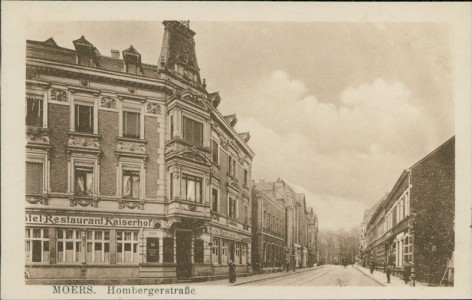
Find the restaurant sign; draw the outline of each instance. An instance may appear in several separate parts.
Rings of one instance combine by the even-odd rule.
[[[233,232],[218,228],[212,227],[211,228],[211,232],[214,236],[215,235],[231,239],[236,240],[241,240],[245,238],[243,235]]]
[[[102,217],[80,216],[53,215],[45,213],[39,214],[27,214],[25,217],[25,223],[28,224],[57,225],[79,225],[96,226],[117,227],[154,228],[154,220],[150,219],[122,218],[112,216]]]

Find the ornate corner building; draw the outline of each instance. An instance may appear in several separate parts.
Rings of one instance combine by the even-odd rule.
[[[187,22],[164,21],[165,30],[161,53],[156,65],[142,63],[140,53],[132,46],[121,52],[112,49],[110,56],[104,56],[83,36],[73,42],[75,49],[62,48],[51,38],[44,42],[27,41],[26,92],[26,201],[25,274],[28,283],[89,282],[115,283],[119,282],[136,283],[173,282],[177,280],[202,280],[227,274],[229,259],[236,263],[238,273],[248,273],[251,265],[251,195],[249,185],[254,154],[248,145],[249,133],[237,133],[234,128],[237,120],[235,115],[222,116],[217,108],[221,100],[218,92],[207,93],[205,81],[201,79],[195,51],[194,33]]]

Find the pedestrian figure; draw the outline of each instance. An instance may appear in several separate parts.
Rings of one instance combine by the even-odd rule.
[[[235,263],[231,260],[230,259],[228,263],[229,269],[229,282],[232,283],[236,282],[236,278]]]
[[[406,264],[404,268],[403,277],[405,284],[408,284],[410,278],[411,270],[411,266],[408,264]]]
[[[385,270],[387,278],[387,283],[390,283],[390,277],[392,269],[391,265],[389,264],[388,263]]]
[[[373,274],[375,267],[375,266],[374,262],[371,262],[370,267],[370,274]]]
[[[289,264],[290,266],[288,259],[285,261],[286,272],[289,272]]]

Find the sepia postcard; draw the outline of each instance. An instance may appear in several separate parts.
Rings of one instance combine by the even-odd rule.
[[[423,3],[179,2],[24,1],[2,3],[2,250],[1,257],[2,299],[435,299],[472,297],[472,126],[472,23],[471,3]]]

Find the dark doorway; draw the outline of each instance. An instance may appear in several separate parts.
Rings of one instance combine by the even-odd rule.
[[[231,241],[229,244],[229,252],[231,261],[235,262],[235,247],[234,242]]]
[[[191,271],[192,267],[191,258],[191,250],[192,232],[186,231],[176,231],[176,243],[177,277],[180,278],[187,278],[191,277]]]

